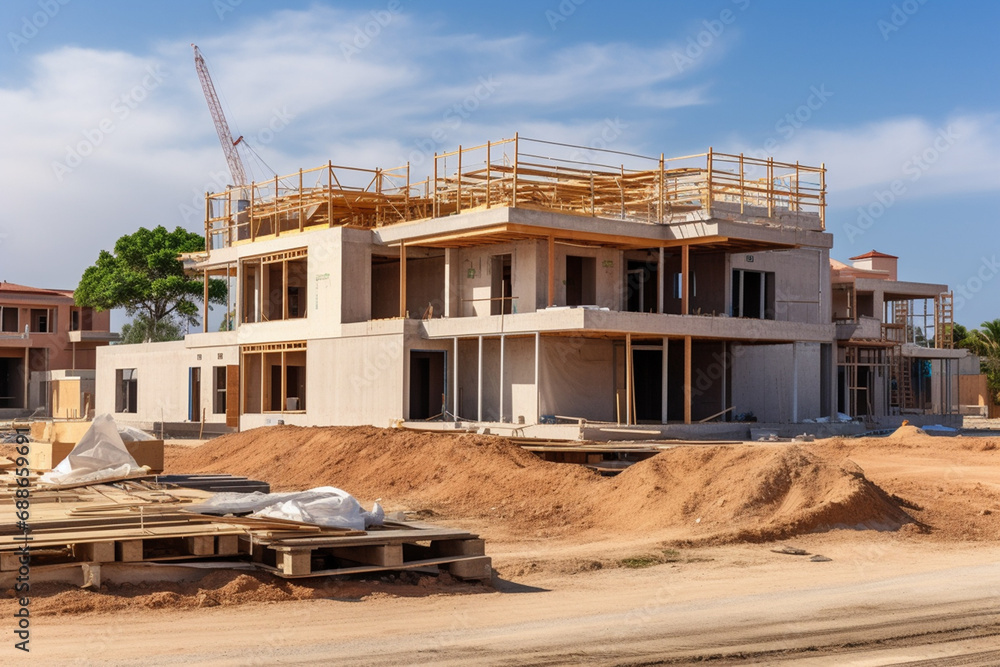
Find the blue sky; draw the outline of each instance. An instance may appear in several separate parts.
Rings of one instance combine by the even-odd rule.
[[[220,0],[157,2],[10,0],[0,5],[0,119],[4,132],[0,166],[6,205],[0,210],[0,246],[5,250],[0,279],[42,286],[73,287],[100,250],[140,225],[200,228],[201,193],[224,186],[226,166],[193,66],[190,42],[201,46],[233,127],[246,136],[266,165],[250,163],[257,179],[326,163],[390,167],[421,160],[421,153],[521,134],[583,145],[610,138],[608,148],[651,155],[686,155],[712,147],[723,152],[771,153],[778,159],[828,165],[828,228],[835,236],[833,256],[841,260],[874,249],[900,256],[900,279],[947,283],[956,289],[956,320],[970,327],[1000,316],[998,219],[1000,180],[1000,60],[996,56],[1000,3],[931,0],[811,2],[728,0],[697,2],[607,2],[596,0],[521,2],[283,2]],[[455,104],[476,107],[457,115]]]

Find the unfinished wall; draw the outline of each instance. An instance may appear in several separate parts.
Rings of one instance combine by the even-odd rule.
[[[456,292],[455,297],[459,302],[455,310],[457,316],[490,316],[494,282],[492,257],[511,254],[511,267],[512,311],[519,313],[536,311],[536,282],[542,279],[537,274],[537,243],[532,241],[466,248],[453,251]]]
[[[776,345],[755,345],[731,344],[732,350],[731,360],[732,404],[736,413],[752,411],[759,422],[786,422],[793,421],[794,392],[796,383],[793,379],[793,368],[797,368],[797,416],[798,420],[823,416],[821,402],[821,343],[799,343]]]
[[[615,384],[613,342],[609,340],[572,337],[541,337],[540,408],[542,415],[556,415],[580,418],[596,421],[615,421]]]
[[[200,414],[204,410],[206,423],[225,423],[225,414],[215,413],[213,371],[214,367],[239,364],[239,355],[237,346],[225,346],[201,348],[188,348],[183,340],[148,344],[107,346],[98,349],[98,367],[95,384],[95,414],[110,413],[120,422],[150,425],[155,422],[189,422],[190,399],[189,386],[190,367],[199,368],[201,381],[200,399],[194,409],[196,417],[193,421],[200,421]],[[116,369],[137,369],[137,409],[135,413],[116,413]]]
[[[775,272],[775,320],[809,323],[828,323],[831,316],[829,251],[805,248],[791,250],[758,252],[730,255],[731,270],[742,269],[749,271]],[[729,301],[731,311],[731,297]]]

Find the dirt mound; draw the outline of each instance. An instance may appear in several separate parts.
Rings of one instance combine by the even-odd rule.
[[[909,424],[906,424],[901,426],[888,436],[888,439],[896,441],[904,441],[912,439],[919,436],[927,436],[927,432],[920,428]]]
[[[286,426],[265,428],[224,436],[195,449],[170,450],[167,465],[169,473],[224,472],[268,479],[276,490],[299,489],[333,484],[369,501],[381,497],[387,509],[427,509],[455,519],[476,519],[481,533],[500,528],[521,533],[580,534],[592,529],[606,534],[669,530],[678,540],[703,541],[766,540],[835,527],[896,528],[912,519],[890,498],[866,478],[857,466],[844,467],[798,446],[772,445],[678,447],[633,466],[614,478],[603,478],[580,466],[545,462],[503,438],[494,436],[432,434],[364,427],[303,428]]]
[[[287,581],[263,572],[244,572],[229,570],[217,570],[193,582],[152,581],[140,584],[103,584],[99,590],[85,590],[69,584],[55,583],[32,584],[31,615],[36,616],[54,616],[87,613],[114,613],[147,609],[185,609],[315,599],[359,600],[373,596],[414,597],[440,593],[467,594],[490,592],[493,588],[479,583],[459,582],[445,575],[439,577],[408,572],[388,574],[376,579],[361,580],[348,577],[313,580]],[[0,614],[13,613],[17,599],[12,590],[0,602]]]
[[[785,538],[792,535],[833,528],[895,529],[912,520],[890,497],[866,478],[858,466],[849,461],[838,465],[798,446],[756,446],[681,448],[668,451],[630,468],[614,480],[618,523],[646,530],[679,525],[687,526],[692,542],[761,541]]]

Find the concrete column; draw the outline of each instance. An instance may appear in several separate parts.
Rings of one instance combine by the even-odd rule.
[[[664,311],[664,298],[665,276],[665,265],[664,248],[660,246],[658,256],[658,288],[657,313],[662,314]]]
[[[481,422],[483,418],[482,411],[483,383],[483,336],[478,336],[478,370],[477,379],[478,383],[477,400],[477,421]]]
[[[534,367],[534,379],[536,403],[536,423],[540,423],[541,414],[540,405],[540,333],[536,332],[535,334]]]
[[[499,382],[499,407],[498,416],[501,423],[504,421],[504,372],[505,350],[505,336],[501,334],[500,339],[500,359]]]
[[[798,357],[797,353],[798,345],[797,343],[792,343],[792,363],[793,369],[792,378],[792,422],[798,423]]]
[[[662,343],[662,356],[661,379],[661,423],[668,424],[668,351],[669,339],[663,336]],[[662,248],[661,250],[661,263],[662,261]],[[660,304],[662,307],[662,298]]]
[[[684,423],[689,425],[692,421],[692,336],[684,336]]]
[[[724,410],[728,408],[727,401],[727,381],[726,377],[727,365],[727,353],[728,345],[726,341],[722,341],[722,354],[721,393],[721,410]],[[722,414],[722,421],[727,421],[727,413]]]
[[[443,317],[452,317],[452,303],[454,296],[452,286],[454,278],[454,271],[455,267],[453,266],[454,250],[446,247],[444,257],[444,308]]]
[[[458,421],[459,409],[459,385],[458,362],[459,353],[458,344],[458,339],[456,336],[453,340],[453,358],[452,369],[453,373],[452,394],[453,416],[455,421]]]

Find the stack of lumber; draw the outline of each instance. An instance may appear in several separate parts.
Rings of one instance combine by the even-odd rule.
[[[422,524],[397,522],[363,531],[326,527],[288,520],[199,514],[186,509],[213,496],[209,491],[154,482],[151,476],[137,476],[108,483],[57,487],[36,486],[38,477],[32,477],[28,523],[32,572],[76,564],[91,568],[99,565],[178,561],[228,563],[240,561],[285,577],[306,577],[438,566],[461,578],[482,579],[491,575],[491,562],[485,555],[483,541],[469,533]],[[25,532],[18,524],[15,492],[18,488],[13,474],[0,474],[0,582],[8,583],[18,571]]]

